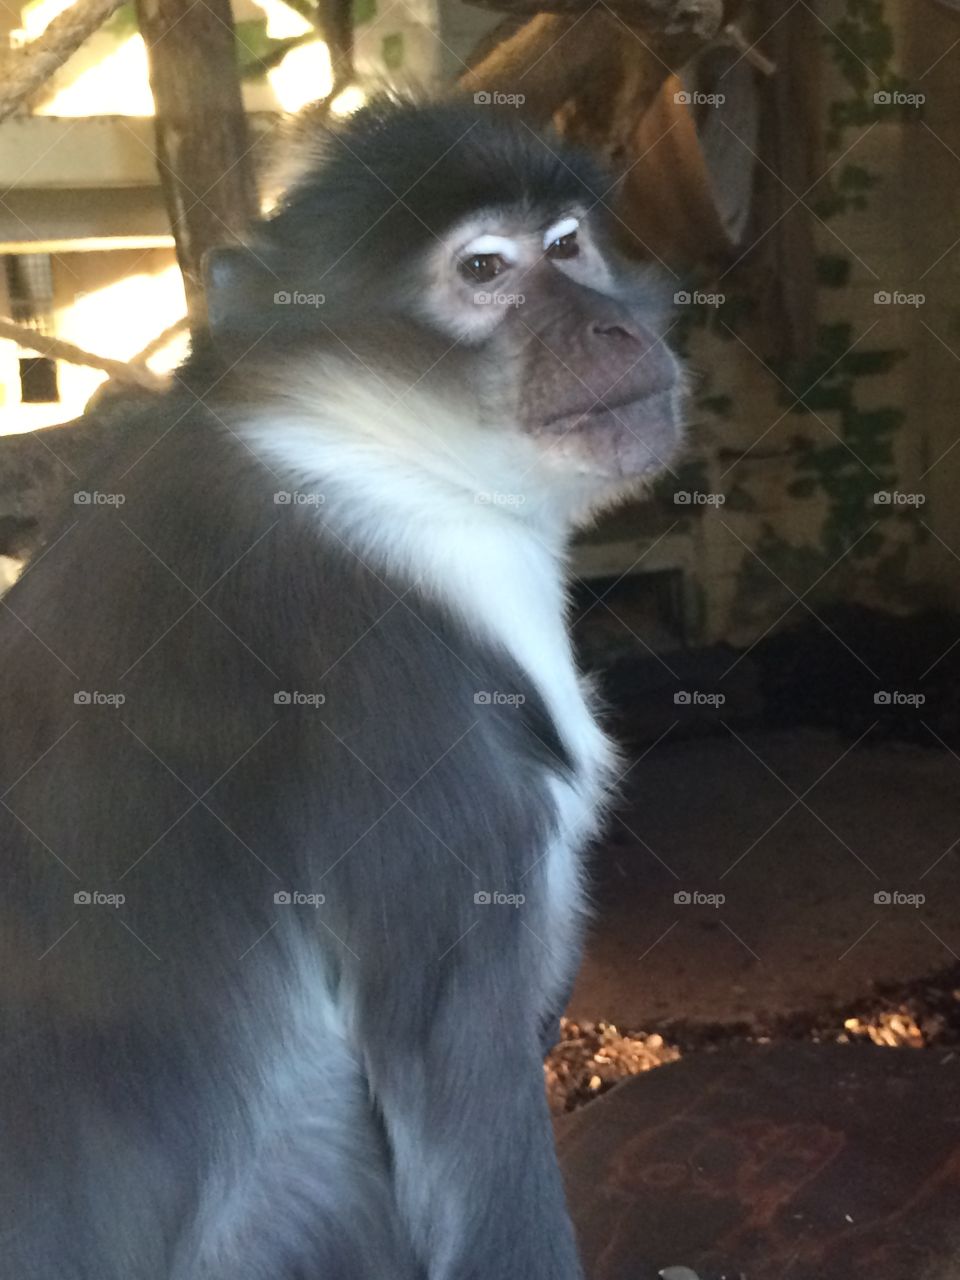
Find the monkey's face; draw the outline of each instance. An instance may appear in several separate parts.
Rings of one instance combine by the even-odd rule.
[[[520,121],[462,101],[424,105],[383,101],[366,107],[335,130],[269,219],[259,225],[248,247],[217,251],[207,271],[213,336],[234,365],[270,364],[290,386],[312,369],[329,371],[328,402],[339,370],[347,370],[340,383],[386,388],[377,420],[396,425],[398,449],[416,416],[394,414],[389,398],[443,404],[461,426],[477,418],[488,431],[519,437],[512,463],[558,486],[570,481],[590,503],[661,470],[676,445],[681,427],[683,377],[658,324],[660,285],[613,250],[604,198],[610,183],[595,172],[589,159],[554,139],[542,140]]]
[[[665,343],[657,319],[657,282],[602,247],[586,210],[576,207],[548,215],[506,211],[477,215],[455,227],[429,251],[426,294],[418,301],[427,321],[471,352],[475,364],[472,388],[492,420],[510,419],[541,446],[545,466],[613,482],[647,477],[663,468],[678,443],[682,423],[684,382],[679,363]]]

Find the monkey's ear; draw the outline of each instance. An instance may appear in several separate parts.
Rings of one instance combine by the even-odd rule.
[[[223,246],[209,250],[203,257],[203,277],[210,331],[215,341],[248,338],[266,332],[276,320],[275,310],[278,278],[263,258],[250,248],[243,246]]]

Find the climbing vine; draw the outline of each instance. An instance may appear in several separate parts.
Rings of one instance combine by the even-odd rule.
[[[865,381],[889,373],[906,352],[863,344],[853,323],[842,319],[818,325],[812,354],[801,362],[765,355],[780,412],[799,421],[795,442],[795,475],[786,492],[799,501],[819,495],[824,499],[822,524],[814,544],[798,545],[781,536],[768,521],[754,547],[760,560],[745,556],[737,593],[743,598],[763,599],[772,585],[768,568],[789,582],[812,583],[846,552],[850,563],[871,576],[881,593],[895,590],[903,582],[910,548],[925,532],[915,507],[877,501],[876,493],[896,488],[895,440],[905,420],[900,406],[870,404]],[[817,185],[809,206],[823,222],[866,209],[881,176],[858,160],[855,146],[845,158],[851,132],[876,123],[915,117],[919,107],[909,100],[908,88],[892,67],[896,44],[881,0],[846,0],[843,15],[821,34],[827,56],[839,74],[842,94],[827,104],[824,128],[827,174]],[[680,327],[682,346],[699,327],[729,341],[744,335],[754,350],[757,346],[756,306],[748,283],[733,286],[720,306],[690,308]],[[817,286],[824,291],[848,288],[853,258],[842,250],[817,257]],[[726,395],[707,394],[698,399],[699,408],[722,419],[733,419],[739,407]],[[755,509],[756,504],[748,486],[735,480],[727,495],[727,511]],[[799,420],[815,415],[833,430],[802,431]],[[891,522],[905,523],[907,536],[891,537]]]

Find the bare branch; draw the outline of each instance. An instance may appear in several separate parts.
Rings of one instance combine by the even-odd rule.
[[[3,60],[4,83],[0,91],[0,122],[10,116],[62,66],[72,55],[120,6],[123,0],[76,0],[71,6],[51,21],[42,33],[22,49],[10,52]]]
[[[29,350],[74,364],[96,368],[108,373],[114,381],[154,392],[165,390],[166,381],[149,369],[94,354],[63,340],[42,334],[31,328],[0,318],[0,339],[8,339]]]
[[[724,0],[616,0],[600,5],[584,0],[551,0],[550,12],[539,12],[461,77],[459,86],[468,92],[486,92],[517,95],[524,114],[533,121],[546,122],[564,109],[563,130],[578,140],[614,153],[622,145],[611,122],[636,122],[657,95],[664,80],[716,37],[724,20]],[[539,0],[497,0],[497,7],[517,16],[540,9]]]
[[[150,358],[182,333],[188,330],[189,324],[188,317],[184,316],[157,334],[144,348],[131,358],[130,363],[134,365],[145,365]]]

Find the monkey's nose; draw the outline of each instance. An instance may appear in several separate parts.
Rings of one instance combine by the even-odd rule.
[[[588,325],[588,333],[591,338],[598,337],[605,337],[642,343],[642,339],[639,331],[633,331],[621,323],[612,323],[606,324],[596,321],[591,321]]]

